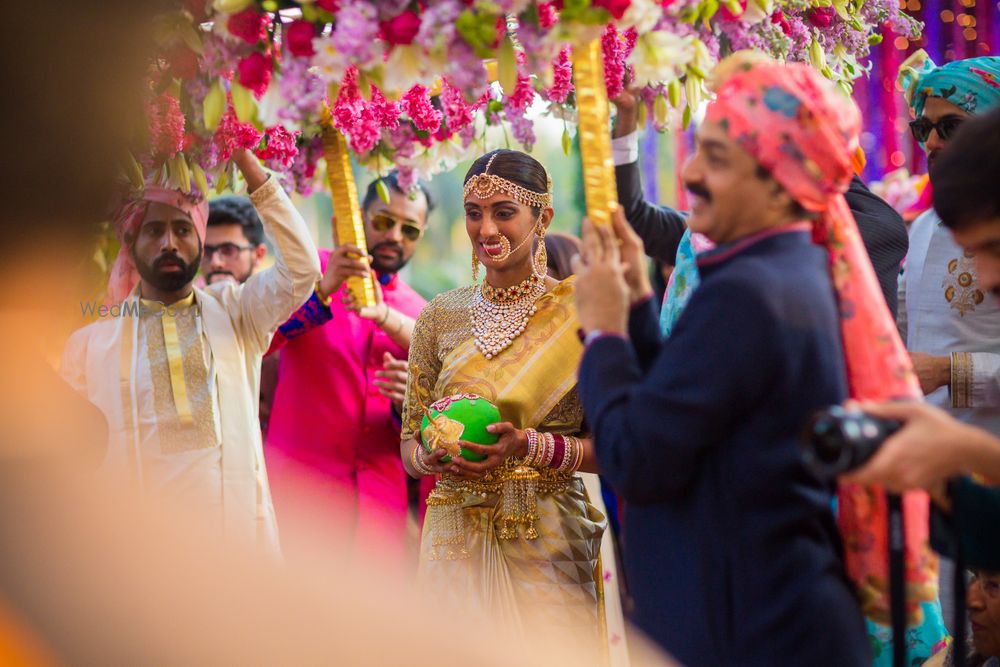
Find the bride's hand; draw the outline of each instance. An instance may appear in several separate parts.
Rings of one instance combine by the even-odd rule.
[[[491,470],[501,465],[510,457],[524,457],[527,453],[528,441],[525,431],[515,428],[509,421],[491,425],[486,429],[499,436],[498,442],[492,445],[481,445],[463,441],[458,443],[468,451],[487,457],[483,460],[478,462],[469,461],[461,457],[455,457],[449,465],[448,472],[453,475],[462,479],[477,479],[482,477]]]

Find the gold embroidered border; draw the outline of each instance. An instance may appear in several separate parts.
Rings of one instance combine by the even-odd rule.
[[[973,371],[972,357],[971,353],[965,352],[951,353],[951,369],[950,390],[953,408],[966,408],[971,407],[971,395]]]

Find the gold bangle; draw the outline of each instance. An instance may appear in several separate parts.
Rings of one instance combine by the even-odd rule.
[[[385,308],[385,313],[383,317],[377,324],[380,328],[384,326],[390,314],[390,310],[387,304],[383,303],[383,305]]]
[[[323,296],[320,285],[321,280],[316,280],[314,287],[314,291],[318,299],[323,306],[328,307],[331,305],[332,299],[332,295]]]

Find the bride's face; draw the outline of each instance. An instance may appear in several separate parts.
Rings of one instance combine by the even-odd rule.
[[[531,238],[534,234],[538,218],[532,209],[515,201],[508,194],[500,192],[484,199],[471,195],[465,200],[466,225],[468,234],[479,260],[487,269],[500,266],[507,268],[521,264],[530,265],[532,249]],[[496,259],[503,256],[507,247],[513,251],[510,257],[498,263]],[[506,237],[506,244],[501,237]]]

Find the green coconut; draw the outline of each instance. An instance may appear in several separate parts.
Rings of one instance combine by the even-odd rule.
[[[436,426],[429,429],[430,419],[425,414],[421,427],[421,440],[426,449],[431,452],[432,448],[428,441],[435,431],[439,433],[445,443],[460,440],[482,445],[492,445],[498,441],[498,435],[488,432],[487,427],[501,421],[499,409],[486,399],[474,394],[461,394],[441,399],[430,406],[431,415],[435,420]],[[463,447],[459,453],[464,459],[475,462],[484,460],[485,456],[469,451]],[[441,458],[442,463],[451,462],[451,455]]]

